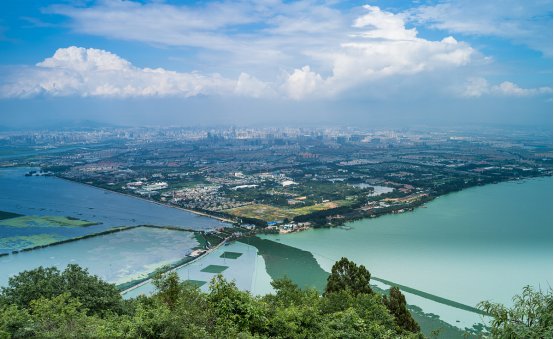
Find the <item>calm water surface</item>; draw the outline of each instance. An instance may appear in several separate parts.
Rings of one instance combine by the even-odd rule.
[[[74,228],[60,227],[53,227],[48,229],[37,227],[18,228],[3,226],[0,220],[0,237],[49,233],[72,237],[98,232],[116,226],[127,226],[147,224],[161,226],[171,225],[198,230],[211,229],[227,225],[212,218],[201,216],[179,209],[165,206],[141,199],[112,192],[77,183],[72,182],[53,177],[25,177],[24,174],[28,172],[30,168],[6,168],[0,170],[0,210],[27,215],[71,216],[79,219],[102,223],[94,226]]]
[[[545,177],[473,188],[437,198],[426,206],[404,214],[391,215],[349,223],[351,231],[338,228],[312,230],[295,234],[263,236],[268,239],[280,241],[285,244],[312,252],[323,269],[330,271],[333,262],[344,256],[366,266],[372,275],[472,306],[485,299],[510,304],[512,296],[528,284],[545,289],[552,285],[552,177]]]
[[[90,273],[97,275],[107,281],[118,284],[140,278],[162,266],[175,262],[189,254],[195,246],[199,245],[192,232],[142,227],[137,227],[129,230],[98,236],[58,245],[7,256],[0,257],[0,286],[6,286],[10,277],[24,270],[28,270],[41,266],[47,267],[54,266],[62,270],[69,264],[75,263],[88,269]]]
[[[344,256],[366,266],[375,276],[472,306],[485,299],[510,304],[512,296],[528,284],[538,287],[546,288],[552,285],[552,177],[477,187],[438,198],[413,212],[348,223],[350,230],[337,228],[312,230],[293,234],[263,237],[312,252],[322,267],[329,272],[334,261]],[[51,177],[24,177],[28,169],[0,169],[0,210],[29,215],[61,215],[103,223],[92,227],[71,229],[63,228],[50,230],[69,237],[100,231],[115,226],[147,224],[179,226],[196,229],[208,229],[226,225],[216,220],[142,200]],[[196,243],[187,233],[145,229],[133,230],[6,257],[0,259],[1,278],[0,285],[4,285],[8,276],[20,270],[43,265],[63,266],[72,261],[90,268],[92,272],[114,282],[121,282],[146,273],[162,264],[177,260],[188,253]],[[239,269],[240,260],[230,267],[236,267],[237,272],[256,270],[249,289],[255,291],[270,291],[269,280],[264,265],[256,260]],[[44,228],[10,228],[0,226],[0,237],[24,234],[44,233]],[[443,304],[423,310],[441,314],[442,319],[448,312]],[[417,301],[416,306],[427,303],[421,297],[409,296],[408,301]],[[459,319],[460,315],[456,313],[450,320]]]

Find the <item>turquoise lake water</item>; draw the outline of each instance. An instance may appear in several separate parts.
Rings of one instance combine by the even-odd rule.
[[[334,261],[344,256],[366,266],[374,276],[472,306],[486,299],[511,305],[511,297],[528,284],[545,289],[552,285],[552,176],[477,187],[440,197],[413,212],[357,221],[347,224],[351,229],[319,229],[284,235],[268,235],[262,237],[312,252],[322,267],[329,272]],[[408,296],[408,300],[419,306],[428,306],[423,310],[441,315],[451,312],[449,320],[472,321],[479,318],[474,315],[463,314],[447,306],[428,302],[422,298]]]
[[[206,282],[201,286],[201,290],[208,291],[210,282],[216,275],[202,270],[211,265],[216,265],[226,267],[221,273],[228,281],[233,281],[239,289],[249,291],[257,295],[263,295],[273,291],[270,284],[271,279],[265,270],[265,264],[263,258],[259,256],[256,248],[239,242],[232,242],[218,248],[195,261],[175,270],[181,280],[192,280]],[[136,288],[131,290],[124,294],[124,298],[132,298],[142,294],[148,295],[154,292],[155,288],[150,281]],[[240,253],[239,257],[235,259],[221,257],[224,252],[229,252]]]

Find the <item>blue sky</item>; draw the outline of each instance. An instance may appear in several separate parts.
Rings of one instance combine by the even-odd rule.
[[[548,1],[298,1],[227,1],[207,2],[185,1],[47,1],[0,1],[0,107],[3,125],[44,125],[61,120],[96,120],[122,124],[343,124],[348,125],[479,124],[552,125],[552,3]]]

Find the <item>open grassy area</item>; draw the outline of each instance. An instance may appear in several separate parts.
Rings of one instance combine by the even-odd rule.
[[[290,220],[297,216],[338,207],[347,205],[350,203],[345,200],[337,200],[313,205],[290,209],[288,208],[283,208],[262,204],[254,204],[226,210],[224,212],[240,217],[244,217],[255,218],[267,221],[271,221],[288,219]]]
[[[15,218],[5,219],[0,221],[0,225],[4,226],[17,227],[81,227],[92,226],[100,223],[82,220],[75,218],[71,217],[59,216],[20,216]]]

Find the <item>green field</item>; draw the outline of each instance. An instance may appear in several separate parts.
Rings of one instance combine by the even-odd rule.
[[[16,227],[20,228],[29,227],[84,227],[96,225],[100,223],[82,220],[75,218],[71,217],[59,216],[20,216],[0,221],[0,225],[5,226]]]
[[[224,212],[240,217],[257,218],[266,221],[271,221],[288,219],[290,220],[297,216],[338,207],[344,206],[349,204],[349,202],[345,200],[337,200],[313,205],[290,209],[288,208],[283,208],[262,204],[254,204],[226,210]]]

